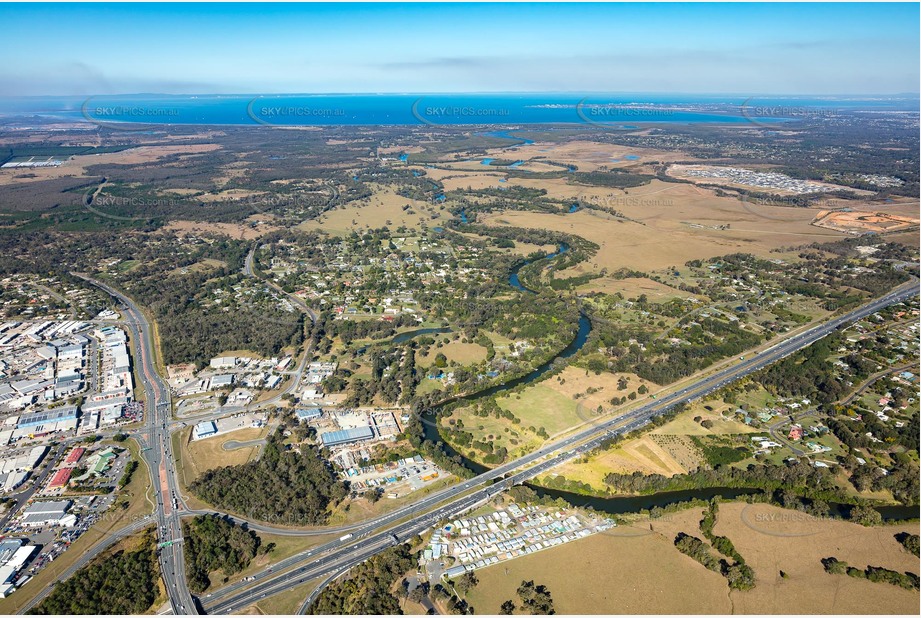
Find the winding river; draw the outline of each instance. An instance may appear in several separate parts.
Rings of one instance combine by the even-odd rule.
[[[552,358],[526,374],[510,380],[470,394],[456,396],[443,401],[433,408],[432,413],[435,419],[439,410],[450,404],[461,402],[470,402],[511,390],[520,385],[534,382],[556,367],[558,362],[572,357],[583,347],[591,331],[591,322],[585,314],[580,314],[576,336],[571,343]],[[440,434],[437,422],[425,422],[423,425],[425,438],[430,441],[443,444],[443,450],[451,457],[458,457],[465,467],[478,474],[485,472],[488,468],[464,456],[451,447]],[[552,259],[566,252],[568,247],[561,244],[556,252],[531,260],[524,261],[514,267],[509,275],[509,285],[523,292],[532,293],[536,292],[521,284],[518,274],[522,268],[533,262]]]
[[[726,499],[734,499],[761,493],[761,489],[717,487],[659,492],[653,494],[612,497],[590,496],[527,484],[542,497],[560,498],[575,506],[589,507],[597,511],[614,515],[641,511],[696,499],[708,500],[717,496]],[[425,439],[442,444],[442,448],[449,457],[456,458],[467,468],[476,474],[485,473],[488,468],[456,451],[440,434],[437,421],[437,412],[448,405],[460,402],[470,402],[511,390],[520,385],[533,383],[555,367],[559,361],[572,357],[584,346],[591,331],[591,322],[586,315],[580,313],[577,335],[574,340],[558,354],[532,371],[524,375],[475,393],[453,397],[438,404],[432,411],[435,415],[432,421],[423,423]],[[889,505],[874,507],[886,521],[913,519],[920,517],[918,506]],[[534,262],[553,259],[568,251],[567,245],[561,245],[556,252],[535,259],[523,261],[511,270],[508,281],[511,286],[525,293],[537,293],[522,284],[518,276],[521,269]],[[830,503],[831,515],[842,517],[847,517],[852,507],[846,504]]]

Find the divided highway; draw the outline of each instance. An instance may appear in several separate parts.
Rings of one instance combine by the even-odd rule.
[[[654,417],[664,413],[676,405],[706,395],[736,380],[759,370],[821,339],[844,325],[872,314],[889,305],[906,300],[918,294],[918,280],[898,288],[887,295],[778,343],[770,348],[733,366],[720,371],[657,401],[651,402],[618,417],[604,421],[532,453],[437,493],[358,528],[356,533],[292,557],[256,575],[254,581],[237,583],[222,589],[203,600],[203,607],[209,613],[225,614],[240,610],[267,596],[281,592],[301,583],[356,565],[386,548],[416,534],[443,519],[452,518],[516,484],[521,483],[599,446],[608,438],[642,428]],[[408,516],[408,520],[388,530],[372,534],[373,529]],[[281,574],[272,574],[295,565],[300,565]],[[519,472],[505,476],[523,467]]]
[[[145,426],[136,436],[141,447],[141,454],[149,468],[156,502],[155,517],[160,544],[159,561],[171,608],[174,614],[198,614],[197,608],[188,589],[185,574],[180,511],[185,509],[181,502],[169,430],[171,406],[169,389],[157,372],[154,357],[154,341],[149,324],[139,308],[125,295],[104,283],[83,275],[73,274],[102,289],[118,300],[135,344],[135,361],[145,394]]]

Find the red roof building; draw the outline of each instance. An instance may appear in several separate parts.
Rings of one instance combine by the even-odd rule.
[[[793,425],[789,433],[788,438],[795,441],[803,439],[803,430],[801,426],[797,425]]]
[[[69,454],[64,463],[69,465],[77,463],[85,452],[85,448],[77,447]]]
[[[64,487],[68,482],[73,471],[73,468],[62,468],[55,473],[49,484],[49,489]]]

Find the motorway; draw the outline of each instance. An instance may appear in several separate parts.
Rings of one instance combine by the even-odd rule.
[[[255,576],[254,581],[236,583],[219,590],[202,601],[207,613],[225,614],[240,610],[261,599],[307,581],[356,565],[386,548],[417,534],[443,519],[450,519],[482,503],[515,484],[522,483],[548,470],[598,447],[611,437],[639,429],[677,404],[691,401],[715,391],[736,380],[759,370],[817,341],[844,325],[872,314],[886,306],[908,299],[918,294],[918,281],[913,281],[861,307],[784,340],[762,352],[696,382],[657,401],[653,401],[615,418],[604,421],[525,456],[446,489],[361,526],[351,535],[294,556]],[[373,533],[375,528],[409,517],[409,519],[385,531]],[[272,573],[294,567],[283,573]],[[524,467],[522,471],[506,475]]]
[[[149,324],[139,308],[128,297],[106,284],[83,275],[73,274],[104,290],[118,300],[135,344],[136,364],[145,394],[145,426],[136,435],[141,454],[149,468],[156,502],[155,515],[158,537],[160,541],[159,558],[163,579],[173,614],[194,614],[199,613],[186,583],[180,511],[184,509],[181,500],[170,436],[171,405],[169,389],[157,372],[154,357],[154,340]]]

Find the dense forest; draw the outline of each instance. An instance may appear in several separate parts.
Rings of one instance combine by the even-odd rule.
[[[245,464],[209,470],[191,484],[190,489],[203,500],[212,505],[249,518],[267,522],[289,525],[321,525],[326,523],[329,508],[343,500],[348,494],[347,486],[339,481],[327,461],[314,445],[302,445],[296,450],[285,445],[283,433],[280,429],[270,436],[260,458]]]
[[[390,548],[374,556],[351,570],[347,578],[332,583],[324,589],[308,610],[309,615],[389,615],[402,614],[398,598],[391,593],[393,586],[400,577],[415,565],[409,546],[402,544]]]
[[[260,539],[254,532],[242,529],[231,521],[215,515],[196,516],[191,522],[183,524],[186,571],[189,588],[193,593],[201,593],[212,585],[209,574],[219,570],[227,577],[246,568],[255,556],[260,544]]]
[[[137,549],[124,549],[98,558],[63,582],[57,584],[49,596],[28,613],[39,615],[98,614],[126,615],[146,613],[156,600],[159,574],[153,536],[147,533]]]

